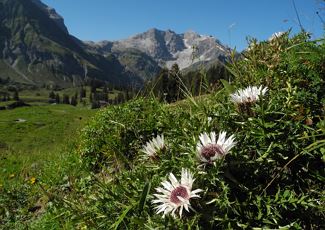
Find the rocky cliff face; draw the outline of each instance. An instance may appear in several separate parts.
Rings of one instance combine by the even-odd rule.
[[[32,2],[47,14],[49,18],[53,20],[62,30],[68,34],[68,30],[64,23],[64,20],[62,16],[57,13],[55,9],[48,6],[43,3],[39,0],[31,0]]]
[[[136,35],[124,40],[114,42],[112,47],[112,51],[117,51],[129,48],[137,49],[145,53],[150,56],[156,60],[161,61],[170,60],[172,57],[172,52],[176,52],[184,48],[181,38],[175,33],[171,31],[162,31],[155,29],[151,29],[146,32]]]

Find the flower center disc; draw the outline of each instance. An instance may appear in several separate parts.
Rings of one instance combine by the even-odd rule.
[[[222,155],[224,155],[224,151],[223,150],[219,145],[215,144],[210,144],[208,145],[203,147],[202,152],[201,150],[201,155],[207,160],[209,160],[216,155],[224,156]]]
[[[171,192],[170,201],[176,204],[180,204],[181,202],[178,197],[183,197],[181,198],[188,199],[189,197],[189,195],[186,188],[181,186],[180,186],[176,188]]]

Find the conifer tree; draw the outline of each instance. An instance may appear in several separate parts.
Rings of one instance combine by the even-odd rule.
[[[76,96],[72,96],[71,99],[70,104],[74,106],[78,105],[77,104],[77,100]]]
[[[94,100],[93,100],[91,104],[91,109],[101,108],[100,107],[100,103],[98,101]]]
[[[64,93],[62,103],[65,104],[70,104],[69,96],[65,94]]]
[[[121,92],[119,92],[116,98],[117,102],[117,103],[121,103],[125,102],[125,98],[123,93]]]
[[[57,93],[55,96],[55,100],[57,104],[60,104],[61,100],[60,102],[60,95]]]
[[[19,99],[19,95],[18,90],[15,90],[13,95],[13,99],[16,101],[17,101],[21,100]]]
[[[54,92],[52,90],[49,94],[49,98],[51,99],[55,99],[56,96]]]
[[[89,97],[89,101],[92,102],[93,102],[93,93],[90,92]]]
[[[82,86],[80,89],[79,96],[81,102],[83,97],[84,99],[86,96],[86,88],[85,90]]]
[[[8,94],[4,93],[2,99],[2,101],[7,101],[7,95]]]

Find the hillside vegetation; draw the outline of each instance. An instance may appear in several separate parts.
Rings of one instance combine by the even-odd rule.
[[[19,223],[27,224],[30,229],[249,229],[321,229],[324,224],[324,214],[325,106],[325,64],[325,40],[311,41],[305,32],[289,38],[289,33],[278,34],[268,41],[251,40],[248,50],[243,53],[243,58],[232,62],[227,68],[233,75],[210,94],[192,97],[187,93],[187,99],[170,104],[162,103],[153,98],[139,98],[123,104],[100,110],[82,131],[78,144],[69,155],[79,159],[70,162],[75,169],[71,175],[56,175],[59,182],[50,187],[44,187],[44,182],[34,182],[34,186],[42,187],[43,193],[33,195],[45,198],[43,214],[29,210],[29,219],[24,216],[9,218],[7,212],[11,213],[10,192],[5,187],[0,199],[7,201],[0,215],[2,224],[9,229],[13,226],[23,228]],[[239,103],[234,95],[249,86],[257,86],[260,90],[252,97],[247,96],[243,103]],[[23,203],[24,195],[17,193]],[[208,140],[218,138],[218,142]]]
[[[67,173],[73,174],[74,169],[73,165],[75,161],[78,162],[78,158],[74,155],[69,153],[74,147],[80,129],[96,111],[81,107],[75,107],[68,105],[44,105],[19,108],[12,110],[5,110],[0,112],[0,207],[0,229],[22,229],[35,215],[36,211],[42,213],[49,197],[43,195],[43,189],[49,189],[52,185],[62,184],[62,179]]]

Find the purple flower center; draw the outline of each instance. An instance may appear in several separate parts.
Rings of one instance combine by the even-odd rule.
[[[210,161],[212,157],[216,156],[214,155],[224,156],[224,151],[219,145],[215,144],[210,144],[208,145],[203,147],[201,151],[201,155],[207,160]]]
[[[254,104],[258,99],[258,97],[254,95],[252,97],[248,96],[250,97],[247,97],[246,103],[250,104]]]
[[[189,199],[189,195],[186,188],[182,186],[180,186],[176,188],[171,192],[170,201],[176,204],[180,204],[181,202],[178,197],[181,197],[185,199]]]

